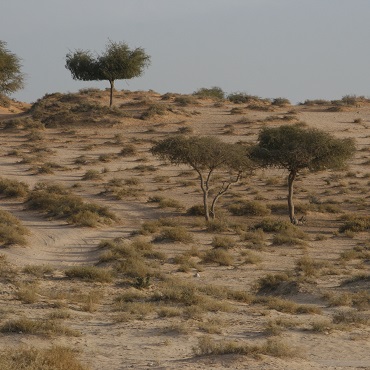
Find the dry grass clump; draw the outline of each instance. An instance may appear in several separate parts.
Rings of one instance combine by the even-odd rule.
[[[0,352],[0,368],[3,370],[81,370],[88,370],[88,368],[80,363],[76,357],[76,353],[71,349],[60,346],[53,346],[50,348],[45,349],[27,348],[11,348],[5,349]]]
[[[157,203],[160,209],[161,208],[173,208],[177,210],[182,210],[184,207],[179,201],[174,199],[162,197],[163,196],[152,196],[154,197],[149,197],[148,202],[153,203]]]
[[[256,229],[256,230],[248,232],[242,233],[241,236],[241,240],[247,243],[244,245],[248,248],[255,249],[261,249],[265,247],[266,245],[266,236],[263,230],[261,229]]]
[[[235,245],[235,241],[232,237],[226,236],[214,236],[212,240],[212,244],[213,248],[219,248],[227,250],[233,248]]]
[[[354,232],[358,232],[370,230],[370,216],[362,216],[353,214],[349,214],[341,217],[342,218],[340,219],[345,221],[343,225],[339,228],[339,232],[343,233],[349,231]]]
[[[78,279],[87,280],[85,281],[105,282],[110,283],[113,279],[113,275],[112,271],[105,268],[101,268],[94,266],[75,266],[69,268],[65,270],[65,274],[68,278],[73,279],[77,278]]]
[[[346,261],[356,259],[360,259],[365,260],[370,259],[370,243],[368,242],[369,243],[360,244],[356,246],[352,249],[347,251],[341,252],[340,257],[342,261]]]
[[[29,191],[29,187],[26,183],[8,179],[2,178],[0,178],[0,194],[7,198],[10,198],[23,197],[27,196]]]
[[[291,226],[287,228],[282,230],[275,235],[274,236],[272,240],[272,244],[275,245],[307,245],[306,241],[309,237],[306,233],[297,227],[293,226],[295,225],[289,225]]]
[[[193,235],[188,232],[185,227],[179,226],[171,226],[167,227],[163,227],[159,235],[154,238],[154,242],[179,242],[187,244],[188,243],[192,242],[194,240]]]
[[[111,196],[118,200],[129,198],[137,198],[142,194],[144,190],[140,185],[140,180],[132,176],[131,178],[124,180],[118,178],[114,178],[109,181],[106,185],[103,194]]]
[[[52,273],[53,269],[51,266],[47,265],[26,265],[22,270],[24,273],[40,278],[44,277],[44,275]]]
[[[18,288],[16,292],[15,293],[16,298],[26,304],[31,304],[37,302],[39,298],[38,293],[39,295],[39,289],[37,284],[33,282],[27,282],[29,283],[24,283],[18,284]]]
[[[21,319],[10,320],[3,323],[0,327],[0,332],[5,333],[17,333],[39,335],[44,335],[48,336],[57,335],[76,336],[80,336],[81,334],[75,330],[70,329],[61,325],[59,321],[51,320],[33,320],[25,318],[19,318]]]
[[[330,306],[345,306],[354,307],[360,310],[365,310],[370,308],[370,293],[365,290],[361,290],[357,292],[340,292],[338,293],[334,292],[326,293],[323,297],[328,300]]]
[[[366,315],[353,310],[350,310],[346,309],[346,310],[342,309],[335,313],[333,317],[333,323],[338,325],[345,326],[349,325],[350,324],[357,326],[362,325],[369,325],[370,321],[369,317]]]
[[[14,216],[10,213],[4,210],[0,210],[0,245],[7,246],[15,244],[24,245],[27,243],[25,236],[29,233],[27,228],[21,225],[20,221]]]
[[[288,345],[279,338],[268,339],[266,342],[260,345],[251,345],[235,341],[224,340],[218,341],[214,341],[210,336],[206,335],[199,338],[198,341],[198,346],[193,348],[194,354],[198,356],[223,355],[230,354],[244,355],[258,358],[261,355],[266,355],[283,358],[299,357],[302,354],[297,349]]]
[[[240,216],[265,216],[270,214],[271,210],[267,207],[265,203],[263,203],[256,201],[250,201],[242,200],[232,204],[228,207],[228,209],[233,215]]]
[[[26,204],[29,209],[42,211],[44,213],[49,217],[67,219],[68,222],[80,226],[94,227],[101,223],[109,223],[117,220],[116,216],[109,211],[107,207],[103,207],[92,203],[86,203],[79,196],[72,194],[69,190],[58,185],[48,185],[44,183],[39,183],[29,195]]]
[[[308,256],[309,255],[305,255],[299,259],[296,263],[296,271],[297,273],[306,277],[311,277],[318,276],[320,273],[322,268],[327,267],[328,263],[321,261],[315,260]]]
[[[221,248],[215,248],[217,249],[213,249],[206,252],[205,253],[202,259],[203,264],[204,263],[216,263],[220,265],[221,266],[229,266],[234,264],[234,259],[232,255],[226,250]]]
[[[293,282],[292,277],[289,273],[279,273],[277,274],[269,274],[263,277],[259,278],[256,284],[255,289],[258,294],[272,294],[278,291],[283,287],[288,286]]]
[[[287,221],[278,220],[270,218],[264,218],[253,226],[253,230],[256,230],[260,229],[265,232],[279,232],[279,231],[288,229],[292,227],[291,223]]]
[[[8,262],[6,257],[4,254],[0,254],[0,280],[3,281],[8,281],[13,279],[17,274],[18,273],[16,269]]]
[[[284,299],[276,297],[267,297],[269,298],[257,299],[258,302],[266,304],[269,309],[273,309],[280,312],[292,314],[321,314],[322,311],[319,307],[311,305],[302,305],[298,304],[291,300]]]
[[[82,180],[86,181],[89,180],[100,180],[102,179],[102,175],[101,175],[100,171],[91,169],[89,171],[88,169],[82,177]]]
[[[140,118],[144,120],[150,119],[155,117],[157,116],[161,116],[165,115],[168,111],[169,110],[169,106],[165,104],[155,103],[157,104],[152,104],[141,114]]]

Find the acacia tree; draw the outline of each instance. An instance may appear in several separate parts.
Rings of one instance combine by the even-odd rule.
[[[343,168],[347,160],[351,158],[355,152],[355,144],[353,139],[339,139],[323,131],[311,128],[307,129],[298,124],[294,125],[284,125],[275,128],[267,127],[263,128],[260,133],[258,139],[258,143],[251,151],[251,157],[260,162],[262,166],[269,166],[281,168],[288,170],[288,205],[290,221],[294,224],[298,223],[295,217],[293,198],[293,185],[298,173],[304,169],[314,172],[329,169],[339,169]]]
[[[204,214],[207,221],[214,219],[216,215],[215,210],[216,204],[220,197],[230,189],[231,185],[240,181],[242,174],[252,169],[252,162],[248,156],[248,149],[243,145],[225,143],[214,137],[187,137],[179,135],[167,138],[154,145],[151,150],[152,154],[175,165],[186,164],[193,168],[198,174],[203,197]],[[216,180],[213,176],[217,170],[220,177]],[[209,200],[211,190],[214,191],[213,199]]]
[[[0,93],[9,94],[14,92],[23,88],[24,84],[24,76],[21,72],[21,61],[19,57],[13,53],[10,52],[6,47],[6,43],[0,40]]]
[[[141,76],[145,68],[149,66],[150,62],[150,56],[145,53],[144,49],[140,48],[130,49],[126,43],[122,42],[117,43],[110,41],[107,46],[103,54],[95,56],[89,51],[77,50],[73,53],[69,52],[66,56],[66,67],[71,73],[74,80],[93,81],[108,80],[110,84],[110,107],[112,106],[114,85],[115,80],[128,79]]]

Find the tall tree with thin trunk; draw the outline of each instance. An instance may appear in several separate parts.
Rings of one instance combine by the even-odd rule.
[[[185,164],[195,170],[198,175],[203,197],[204,214],[207,221],[216,217],[216,205],[220,197],[226,193],[232,185],[237,183],[247,171],[251,171],[252,167],[252,162],[248,156],[248,149],[242,145],[225,143],[214,137],[187,137],[179,135],[170,137],[159,142],[153,146],[151,150],[152,154],[175,165]],[[209,198],[212,190],[212,199]],[[214,176],[217,171],[218,177]]]
[[[150,56],[145,53],[144,49],[140,48],[130,49],[126,43],[122,42],[117,43],[110,41],[108,44],[104,53],[95,57],[90,51],[77,50],[66,55],[66,67],[71,73],[74,80],[90,81],[107,80],[110,84],[110,108],[113,103],[113,98],[114,84],[116,80],[129,79],[141,76],[145,68],[149,66],[150,62]]]
[[[24,87],[24,75],[21,71],[21,61],[19,57],[13,53],[8,50],[5,42],[0,40],[0,94],[9,94],[19,90]]]
[[[339,139],[323,131],[316,129],[303,127],[300,123],[295,125],[283,125],[279,127],[266,127],[261,130],[258,139],[258,143],[251,151],[251,156],[263,166],[267,167],[269,166],[281,168],[288,170],[288,205],[290,221],[295,225],[297,221],[294,210],[293,196],[294,182],[300,171],[306,169],[313,172],[331,169],[340,169],[344,167],[346,163],[355,153],[355,145],[354,140],[349,138],[343,139]]]

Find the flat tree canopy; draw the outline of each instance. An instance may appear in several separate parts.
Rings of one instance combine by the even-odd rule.
[[[21,89],[24,87],[24,76],[21,72],[21,67],[20,58],[15,55],[15,54],[10,52],[6,47],[6,43],[0,40],[0,93],[9,94]]]
[[[150,56],[145,53],[144,49],[138,48],[131,50],[126,43],[122,42],[117,43],[110,41],[107,46],[103,54],[95,56],[89,51],[77,50],[66,55],[66,67],[71,73],[74,80],[91,81],[107,80],[110,84],[110,106],[112,106],[114,85],[115,80],[128,79],[141,76],[144,70],[150,63]]]
[[[187,137],[179,135],[170,137],[159,142],[152,147],[151,151],[153,155],[177,165],[184,164],[188,165],[194,169],[199,175],[200,185],[203,195],[203,201],[205,217],[207,221],[211,218],[215,219],[215,209],[216,203],[221,196],[228,191],[231,185],[237,183],[241,178],[242,174],[252,169],[252,162],[248,156],[248,149],[242,145],[225,143],[214,137]],[[212,188],[215,194],[209,206],[209,193]],[[217,171],[221,174],[221,178],[214,179],[212,175]]]
[[[266,127],[261,130],[258,139],[258,144],[252,149],[251,154],[254,159],[260,162],[261,166],[273,166],[289,170],[288,181],[289,192],[288,197],[289,216],[292,223],[297,223],[294,213],[293,196],[293,183],[299,171],[306,169],[313,171],[319,171],[329,169],[340,169],[344,167],[347,160],[353,156],[356,150],[354,140],[349,138],[343,139],[339,139],[321,130],[310,128],[305,128],[298,124],[294,125],[283,125],[279,127]]]

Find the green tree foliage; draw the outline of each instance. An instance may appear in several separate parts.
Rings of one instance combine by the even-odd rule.
[[[6,47],[7,44],[3,41],[0,40],[0,94],[9,94],[14,92],[23,88],[24,84],[24,76],[21,72],[21,67],[20,58],[15,55],[9,51]]]
[[[248,156],[248,149],[243,145],[225,143],[214,137],[187,137],[179,135],[170,137],[163,140],[154,145],[151,150],[152,154],[175,165],[186,164],[193,168],[198,174],[203,197],[204,214],[207,221],[215,218],[215,207],[219,198],[228,191],[231,185],[236,183],[241,179],[242,174],[252,169],[252,162]],[[213,195],[210,201],[209,197],[211,190]],[[214,175],[217,170],[218,174],[217,179]]]
[[[252,149],[251,154],[252,158],[259,161],[262,166],[273,166],[286,169],[288,170],[288,204],[290,220],[293,224],[297,223],[294,212],[293,195],[293,184],[299,172],[305,169],[312,171],[319,171],[329,169],[339,169],[343,168],[347,160],[353,156],[356,150],[354,140],[349,138],[345,139],[337,139],[328,133],[315,129],[310,128],[306,129],[299,124],[294,125],[283,125],[279,127],[266,127],[261,130],[258,139],[258,144]]]
[[[130,49],[126,43],[122,42],[117,43],[110,41],[107,46],[103,54],[95,56],[89,51],[77,50],[66,55],[66,67],[71,73],[74,80],[93,81],[107,80],[110,84],[110,106],[112,106],[114,85],[115,80],[128,79],[141,76],[145,68],[149,66],[150,62],[150,56],[145,53],[144,49],[140,48]]]

